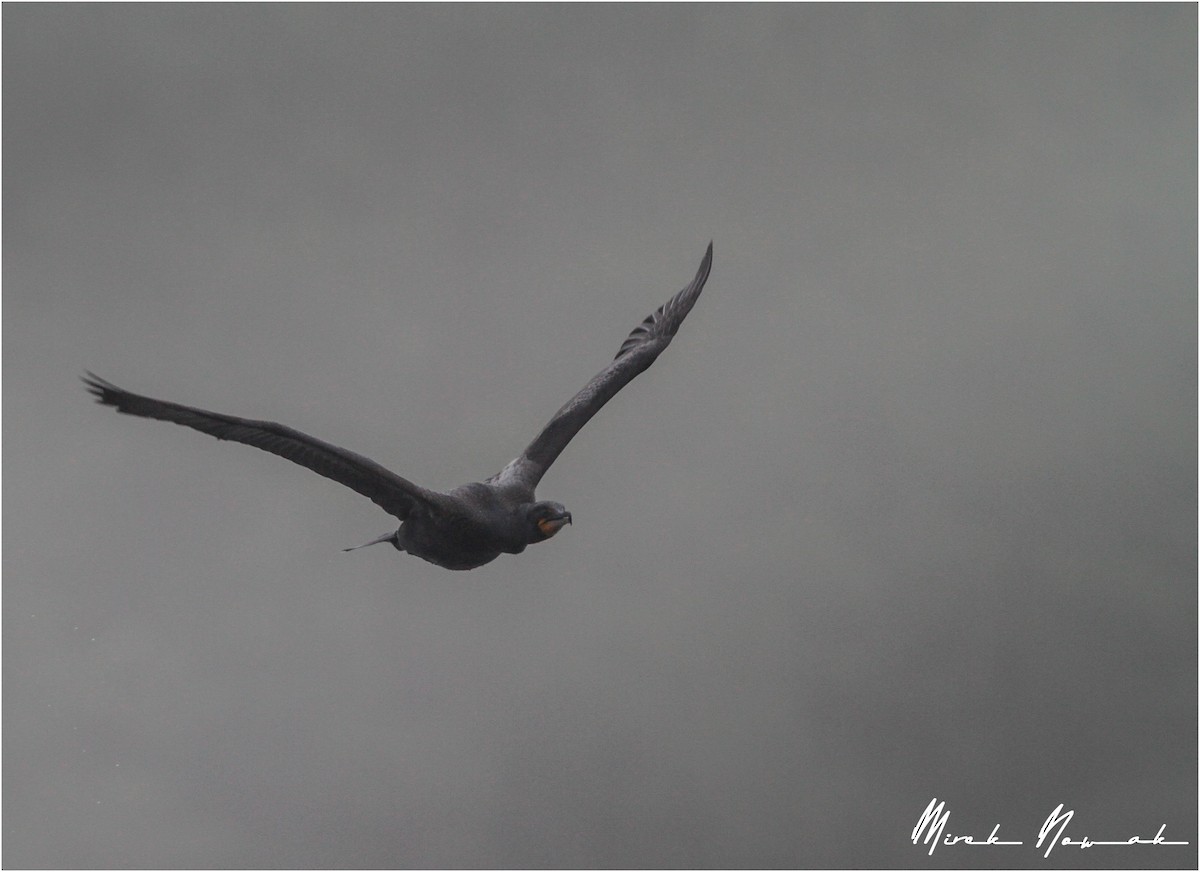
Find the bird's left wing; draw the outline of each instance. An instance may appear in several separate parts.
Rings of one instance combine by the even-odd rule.
[[[625,340],[614,360],[591,380],[557,412],[541,432],[520,455],[489,481],[501,486],[520,486],[531,494],[545,472],[575,435],[607,402],[640,373],[647,369],[669,344],[701,293],[711,269],[712,247],[711,241],[692,282],[644,320]]]
[[[395,474],[369,459],[278,423],[245,419],[142,396],[124,390],[90,373],[82,380],[101,404],[112,406],[122,413],[171,422],[189,427],[223,440],[234,441],[253,446],[282,457],[342,484],[367,497],[396,518],[404,520],[416,505],[437,506],[444,499],[441,495],[418,486]]]

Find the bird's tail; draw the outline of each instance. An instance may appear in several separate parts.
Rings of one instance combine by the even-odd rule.
[[[397,530],[379,537],[361,545],[351,547],[342,549],[344,551],[351,551],[377,544],[390,541],[394,546],[398,547],[398,543],[397,536],[399,531]]]

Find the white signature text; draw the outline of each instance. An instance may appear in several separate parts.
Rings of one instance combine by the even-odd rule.
[[[1077,839],[1070,838],[1065,832],[1074,815],[1074,810],[1064,811],[1064,806],[1061,802],[1046,819],[1039,831],[1035,847],[1039,849],[1046,848],[1043,857],[1048,857],[1054,848],[1060,845],[1087,848],[1098,846],[1125,846],[1140,845],[1177,846],[1188,845],[1187,841],[1168,841],[1163,838],[1166,825],[1162,824],[1153,838],[1143,838],[1136,836],[1118,840],[1097,840],[1087,836]],[[975,845],[1015,846],[1025,844],[1020,841],[999,840],[998,836],[1000,825],[996,824],[986,839],[980,839],[970,835],[955,835],[945,830],[950,814],[945,807],[945,802],[939,802],[935,797],[924,810],[912,832],[911,838],[914,845],[923,842],[930,847],[927,854],[931,855],[939,845]]]

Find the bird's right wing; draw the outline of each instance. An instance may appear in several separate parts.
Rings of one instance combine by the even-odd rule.
[[[83,380],[99,403],[115,407],[118,412],[180,424],[221,439],[247,444],[282,457],[342,484],[367,497],[395,517],[404,521],[416,505],[437,506],[443,499],[442,495],[417,486],[367,458],[277,423],[239,418],[130,393],[90,373]]]
[[[583,426],[622,388],[650,366],[669,344],[700,295],[711,269],[712,247],[711,241],[695,276],[689,284],[649,316],[627,337],[613,361],[592,379],[564,405],[522,453],[489,481],[501,486],[517,486],[531,495],[544,473]]]

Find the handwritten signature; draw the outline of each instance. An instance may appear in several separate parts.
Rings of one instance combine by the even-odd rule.
[[[1040,829],[1035,847],[1040,849],[1045,845],[1044,857],[1048,858],[1052,850],[1059,845],[1078,847],[1082,849],[1097,846],[1120,846],[1143,845],[1180,846],[1190,844],[1185,841],[1168,841],[1163,838],[1166,824],[1162,824],[1153,838],[1147,839],[1136,836],[1121,840],[1095,840],[1087,836],[1079,839],[1072,839],[1063,834],[1074,815],[1074,810],[1064,811],[1064,806],[1061,802],[1047,818]],[[923,840],[929,847],[930,856],[939,845],[991,845],[1008,846],[1023,845],[1023,841],[1006,841],[998,839],[999,823],[995,826],[986,839],[978,839],[971,835],[956,835],[944,832],[950,813],[945,807],[945,802],[940,802],[934,797],[918,820],[911,837],[914,845]]]

